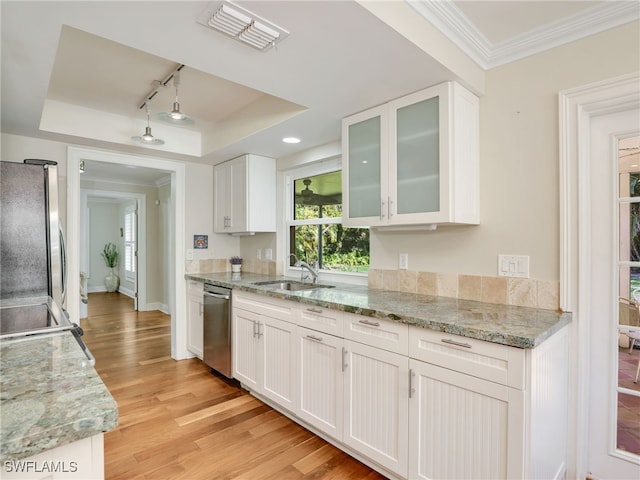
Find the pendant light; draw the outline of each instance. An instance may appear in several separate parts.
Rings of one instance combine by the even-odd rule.
[[[145,128],[145,133],[141,136],[135,136],[131,137],[132,140],[139,143],[147,145],[163,145],[165,142],[162,140],[153,136],[151,132],[150,121],[150,110],[147,104],[145,104],[145,108],[147,117],[147,125]]]
[[[178,96],[178,86],[180,82],[180,71],[176,70],[173,75],[173,82],[175,89],[175,100],[173,103],[173,109],[169,112],[162,112],[158,114],[158,119],[165,122],[177,125],[189,125],[194,123],[193,119],[180,111],[180,106]]]

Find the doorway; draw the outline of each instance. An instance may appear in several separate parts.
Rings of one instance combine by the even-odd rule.
[[[86,182],[81,185],[81,212],[80,269],[86,281],[88,293],[104,291],[104,282],[102,277],[109,272],[101,257],[103,246],[107,242],[115,244],[118,253],[117,264],[114,269],[119,278],[119,284],[117,291],[133,298],[135,310],[158,309],[168,314],[168,300],[161,305],[156,302],[148,306],[147,295],[147,216],[146,211],[147,195],[143,193],[124,192],[83,187]],[[154,263],[160,263],[162,267],[169,264],[171,258],[154,253]],[[163,283],[167,280],[168,274],[165,267],[160,269],[164,272],[161,276]],[[155,218],[151,224],[165,223],[161,218]],[[163,212],[151,212],[157,217]],[[133,185],[132,190],[139,189]],[[113,170],[117,172],[117,165]]]
[[[127,167],[151,168],[165,171],[170,174],[171,201],[169,207],[169,221],[168,230],[170,234],[166,248],[171,258],[168,279],[169,302],[168,309],[171,316],[171,356],[175,359],[182,359],[192,357],[186,347],[186,291],[184,278],[185,270],[184,258],[185,244],[185,197],[186,167],[185,163],[155,158],[74,147],[69,147],[67,166],[67,202],[68,230],[67,248],[69,253],[68,264],[68,294],[67,309],[72,319],[79,319],[80,301],[81,202],[80,185],[80,166],[82,162],[92,161]]]

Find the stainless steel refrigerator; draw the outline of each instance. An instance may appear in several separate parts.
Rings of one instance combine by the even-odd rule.
[[[79,326],[71,322],[64,308],[66,293],[66,255],[58,207],[58,175],[56,162],[33,159],[22,163],[1,161],[0,166],[0,339],[5,339],[67,330],[73,333],[89,360],[93,363],[93,358],[80,338],[82,331]]]
[[[0,300],[44,296],[50,296],[60,307],[64,307],[65,295],[65,258],[58,207],[58,176],[55,162],[40,160],[25,160],[24,163],[0,161]]]

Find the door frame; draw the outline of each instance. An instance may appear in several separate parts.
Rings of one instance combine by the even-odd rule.
[[[171,226],[172,261],[170,267],[170,289],[171,295],[169,308],[171,319],[171,357],[177,360],[194,357],[187,349],[186,302],[185,268],[186,242],[185,232],[186,196],[186,163],[138,155],[118,153],[102,150],[77,147],[67,147],[67,250],[74,253],[68,256],[68,298],[67,302],[68,312],[73,321],[79,321],[80,299],[79,257],[80,247],[80,161],[91,160],[115,164],[155,168],[171,172],[171,205],[170,210]]]
[[[590,380],[589,373],[590,333],[593,320],[588,309],[591,247],[590,243],[589,178],[591,119],[598,116],[640,108],[640,75],[634,73],[559,92],[560,220],[560,309],[573,313],[573,320],[570,326],[570,395],[569,404],[575,406],[569,411],[568,478],[584,478],[588,477],[589,417],[589,396]]]

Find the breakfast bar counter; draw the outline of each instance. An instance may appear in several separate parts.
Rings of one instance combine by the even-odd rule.
[[[0,462],[4,464],[98,435],[115,428],[118,422],[118,406],[74,337],[69,331],[0,340]],[[79,458],[68,461],[83,461]]]

